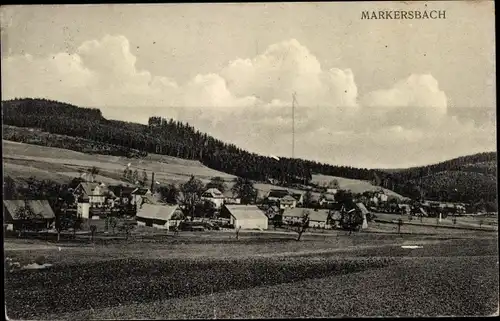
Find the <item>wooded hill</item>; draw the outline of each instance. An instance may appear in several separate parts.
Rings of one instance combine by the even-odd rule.
[[[150,117],[148,125],[105,119],[98,108],[83,108],[60,102],[42,99],[17,99],[2,102],[3,121],[5,125],[37,129],[54,134],[78,138],[78,143],[60,141],[52,146],[82,151],[86,149],[99,153],[130,157],[141,157],[151,152],[185,159],[198,160],[207,167],[227,173],[257,181],[278,180],[285,186],[295,183],[309,182],[313,173],[363,180],[368,180],[406,196],[417,198],[423,195],[429,196],[438,196],[447,200],[475,201],[480,199],[489,200],[496,200],[496,153],[485,153],[463,157],[434,165],[412,168],[395,172],[331,165],[308,160],[283,158],[278,161],[273,158],[248,152],[232,144],[225,143],[197,130],[188,124],[158,117]],[[20,135],[11,129],[5,139],[28,143],[25,135]],[[457,195],[450,192],[463,184],[471,187]],[[454,178],[461,172],[468,172],[465,183]],[[49,145],[46,139],[37,143]],[[454,171],[453,175],[445,174]],[[443,180],[443,176],[451,178]],[[443,183],[436,184],[436,180]]]

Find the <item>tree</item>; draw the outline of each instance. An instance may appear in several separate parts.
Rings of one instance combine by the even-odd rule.
[[[354,231],[358,231],[363,223],[363,218],[361,213],[357,209],[355,204],[351,202],[347,202],[342,206],[341,213],[341,224],[342,228],[349,231],[349,236]]]
[[[212,217],[215,215],[216,209],[216,204],[210,200],[206,200],[202,202],[201,201],[196,204],[195,207],[195,216],[200,217]]]
[[[133,182],[133,177],[132,179],[133,174],[131,169],[127,168],[125,168],[123,173],[123,177],[125,181],[129,182]]]
[[[183,195],[182,203],[187,211],[190,213],[193,218],[196,205],[201,202],[201,195],[204,189],[203,183],[198,179],[193,176],[192,175],[189,181],[181,185],[181,191]]]
[[[307,191],[304,195],[303,201],[304,207],[308,207],[312,204],[313,198],[312,192],[311,191]]]
[[[96,167],[94,166],[89,169],[88,168],[88,173],[91,178],[91,181],[94,182],[95,178],[98,174],[99,173],[99,169]]]
[[[170,184],[166,186],[160,186],[159,189],[160,197],[162,201],[168,204],[177,204],[179,198],[179,194],[180,192],[176,185],[174,184]]]
[[[4,178],[3,193],[3,199],[8,200],[12,199],[16,199],[18,196],[18,194],[15,182],[11,177],[7,176]]]
[[[328,187],[328,188],[332,189],[336,189],[338,190],[340,186],[338,181],[337,179],[333,179],[333,180],[329,182]]]
[[[18,236],[20,237],[28,228],[32,226],[33,221],[36,217],[36,215],[31,207],[26,203],[25,204],[25,205],[17,209],[14,215],[15,215],[17,221],[20,226],[18,226],[19,230],[19,232]]]
[[[297,241],[300,241],[302,234],[306,231],[309,226],[309,220],[310,222],[309,216],[309,212],[307,211],[303,211],[300,222],[297,223],[295,227],[295,230],[298,234]]]
[[[115,230],[117,226],[118,221],[116,217],[109,217],[109,226],[111,227],[113,235],[114,233],[115,235]]]
[[[147,186],[148,178],[147,172],[144,169],[142,173],[142,178],[140,182],[141,186],[143,187]]]
[[[119,227],[118,227],[120,231],[124,232],[126,236],[126,239],[127,241],[131,232],[134,228],[134,224],[131,222],[124,221]]]
[[[235,183],[232,188],[232,192],[240,198],[242,204],[250,204],[254,202],[257,195],[256,189],[254,188],[253,184],[249,179],[238,177]]]
[[[221,177],[212,177],[210,181],[206,186],[207,189],[211,188],[215,188],[219,190],[219,191],[223,193],[226,191],[227,187],[224,181]]]
[[[137,183],[139,180],[139,174],[137,169],[133,171],[132,175],[131,180],[133,184],[137,184]]]

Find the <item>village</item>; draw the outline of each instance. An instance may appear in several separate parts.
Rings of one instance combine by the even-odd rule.
[[[219,177],[214,177],[206,185],[193,176],[189,181],[179,186],[172,184],[165,186],[160,184],[151,172],[151,183],[147,186],[147,172],[143,173],[143,179],[135,184],[108,185],[94,181],[92,172],[98,172],[97,168],[90,168],[88,174],[74,179],[51,199],[38,198],[3,199],[4,215],[4,234],[19,237],[57,233],[58,241],[61,234],[89,233],[93,236],[101,234],[113,234],[117,231],[128,236],[133,230],[145,229],[152,233],[190,231],[223,230],[271,230],[298,231],[300,235],[307,230],[335,230],[358,231],[365,229],[382,213],[393,215],[394,219],[405,217],[411,218],[436,217],[438,222],[449,215],[458,216],[466,214],[466,204],[431,201],[400,200],[387,194],[382,188],[360,194],[354,194],[347,190],[340,189],[336,180],[321,186],[305,186],[306,191],[286,188],[273,188],[268,191],[257,191],[249,180],[239,179],[229,190],[225,181]]]

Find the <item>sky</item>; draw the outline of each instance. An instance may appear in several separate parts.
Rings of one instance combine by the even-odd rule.
[[[190,123],[201,131],[250,151],[265,155],[292,156],[292,94],[296,93],[295,114],[295,157],[348,166],[370,168],[398,168],[430,164],[465,155],[496,150],[495,40],[494,5],[492,1],[406,2],[182,4],[138,5],[131,4],[31,6],[1,6],[2,35],[2,100],[25,97],[54,99],[85,107],[100,108],[105,118],[144,123],[152,116],[162,116]],[[446,20],[361,20],[362,10],[446,10]]]

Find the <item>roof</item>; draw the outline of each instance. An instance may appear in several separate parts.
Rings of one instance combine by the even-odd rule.
[[[289,195],[287,195],[283,197],[280,199],[283,201],[296,201],[296,200],[293,196]]]
[[[288,191],[289,190],[277,189],[271,189],[269,192],[268,197],[282,198],[290,194]]]
[[[427,212],[421,207],[419,209],[420,213],[424,215],[424,216],[428,216]]]
[[[8,216],[6,218],[14,220],[16,217],[16,213],[18,209],[23,207],[27,205],[32,209],[34,213],[38,215],[42,215],[46,219],[52,219],[56,217],[48,201],[46,200],[4,200],[3,203],[8,213],[3,214]]]
[[[369,214],[369,212],[363,203],[356,203],[356,206],[360,209],[363,214]]]
[[[322,199],[323,199],[327,201],[335,201],[335,199],[334,195],[328,194],[324,194],[326,195],[323,195]]]
[[[328,210],[322,209],[314,210],[316,209],[306,208],[295,208],[291,209],[286,209],[283,214],[283,217],[302,217],[302,216],[304,212],[305,211],[309,213],[309,220],[312,221],[326,222],[328,217]]]
[[[78,185],[81,186],[84,192],[88,195],[92,195],[92,191],[99,185],[98,183],[82,182]]]
[[[178,205],[164,205],[144,203],[138,210],[136,216],[139,218],[151,219],[162,220],[167,220],[171,219],[172,215],[179,209]]]
[[[117,196],[120,196],[120,194],[123,196],[131,194],[136,188],[135,187],[127,186],[115,185],[111,185],[107,188]]]
[[[260,210],[257,206],[253,205],[224,205],[230,213],[235,219],[239,220],[246,219],[244,220],[253,219],[263,219],[263,218],[267,219],[267,217],[262,210]]]
[[[151,191],[147,188],[136,188],[132,193],[132,194],[137,195],[142,195],[142,196],[147,194]]]
[[[292,193],[291,196],[294,197],[297,201],[301,201],[300,200],[303,196],[303,194],[299,193]]]
[[[216,188],[210,188],[203,193],[203,194],[207,194],[205,193],[211,194],[213,198],[223,198],[224,196],[221,191]]]

